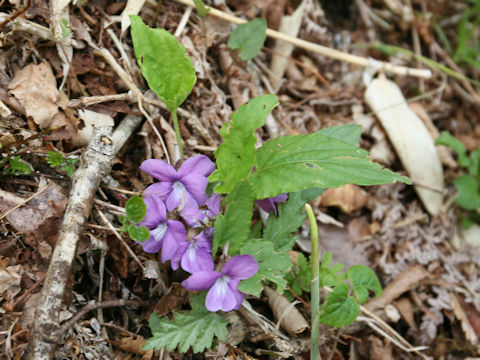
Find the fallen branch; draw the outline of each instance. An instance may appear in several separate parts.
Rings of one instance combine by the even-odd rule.
[[[93,199],[101,179],[110,172],[115,151],[111,138],[111,127],[101,127],[96,129],[88,147],[80,158],[80,165],[72,179],[72,188],[57,242],[41,293],[41,297],[36,312],[34,325],[31,335],[31,347],[27,358],[34,360],[52,359],[56,345],[56,337],[51,335],[56,333],[59,327],[58,321],[65,289],[70,275],[78,242],[83,228],[89,215]]]
[[[296,38],[274,30],[267,28],[266,33],[269,37],[279,40],[285,41],[305,50],[314,52],[328,57],[364,67],[371,66],[373,65],[384,71],[396,74],[424,78],[431,78],[432,72],[427,69],[418,69],[395,65],[390,63],[384,62],[346,53],[341,51],[316,44],[311,42]],[[242,24],[248,21],[211,7],[207,7],[209,10],[208,14],[236,24]],[[193,7],[195,6],[192,0],[176,0],[176,1],[185,5]]]

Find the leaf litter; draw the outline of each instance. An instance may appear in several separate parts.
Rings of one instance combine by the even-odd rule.
[[[108,114],[107,122],[118,125],[126,115],[137,116],[141,114],[133,97],[112,100],[109,96],[126,94],[129,89],[105,60],[95,52],[92,43],[103,46],[127,69],[141,91],[148,89],[136,67],[130,37],[125,31],[127,14],[138,13],[145,22],[174,33],[186,8],[171,0],[158,9],[150,3],[129,1],[126,7],[106,3],[101,12],[95,4],[69,5],[73,49],[72,68],[65,78],[64,60],[48,37],[49,8],[42,2],[33,4],[25,15],[31,25],[23,31],[7,23],[0,70],[0,139],[5,156],[18,155],[35,170],[29,175],[0,175],[0,213],[21,205],[0,220],[0,278],[1,332],[0,342],[11,356],[24,357],[32,313],[39,287],[35,285],[46,271],[70,189],[70,183],[63,173],[49,167],[44,158],[49,150],[78,153],[90,136],[86,130],[100,117],[84,117],[89,112]],[[479,257],[478,240],[457,225],[463,214],[455,207],[442,207],[439,217],[430,216],[411,187],[399,184],[357,189],[336,189],[314,201],[318,217],[322,212],[346,227],[322,226],[321,246],[334,253],[334,262],[371,265],[379,276],[385,289],[381,298],[366,305],[415,346],[428,345],[427,356],[461,358],[478,356],[480,306]],[[203,23],[194,10],[179,38],[193,58],[198,81],[178,116],[187,155],[202,154],[209,156],[220,143],[219,129],[232,113],[250,99],[277,87],[280,104],[272,115],[273,122],[255,134],[259,143],[275,135],[312,133],[328,126],[356,122],[364,126],[360,146],[372,152],[372,158],[397,170],[409,169],[398,161],[406,156],[392,144],[374,114],[367,114],[361,69],[294,47],[281,83],[275,83],[270,72],[272,55],[265,51],[245,63],[225,46],[233,26],[208,14]],[[74,315],[89,299],[99,300],[99,278],[103,278],[102,299],[141,299],[148,304],[135,310],[127,306],[90,313],[66,332],[55,356],[67,358],[149,358],[140,348],[150,335],[146,320],[153,309],[162,317],[185,309],[185,295],[178,286],[183,275],[169,272],[154,255],[142,253],[134,243],[128,244],[147,267],[145,275],[93,211],[82,236],[86,245],[79,251],[62,310],[66,319]],[[345,10],[334,4],[321,8],[317,2],[306,0],[298,37],[334,48],[368,41],[366,27],[380,28],[376,14],[397,27],[386,35],[377,35],[380,40],[410,49],[415,46],[408,39],[415,26],[405,26],[410,20],[387,3],[365,3],[375,11],[369,15],[374,24],[353,18],[354,5]],[[395,79],[406,99],[417,95],[414,88],[440,92],[420,100],[422,109],[413,109],[424,122],[427,114],[428,130],[449,130],[471,150],[479,146],[478,105],[463,82],[437,75],[425,83],[408,77]],[[289,330],[295,323],[288,323],[286,333],[269,323],[283,317],[264,298],[247,300],[256,308],[254,319],[240,313],[249,326],[236,345],[243,355],[222,344],[210,352],[226,358],[263,358],[272,351],[283,357],[297,358],[308,349],[299,344],[308,339],[308,331]],[[121,207],[125,205],[124,191],[141,190],[150,180],[139,175],[138,166],[144,159],[166,156],[148,124],[132,134],[116,160],[111,177],[117,186],[100,185],[102,201]],[[360,323],[339,333],[338,344],[333,329],[324,329],[324,357],[335,352],[339,358],[414,358]],[[170,156],[175,152],[173,127],[167,110],[153,100],[146,108],[166,141]],[[447,61],[432,24],[419,24],[421,18],[416,18],[425,55]],[[231,0],[218,8],[253,18],[269,14],[268,2],[246,2]],[[443,179],[447,185],[458,173],[452,153],[442,150],[438,156],[446,166]],[[286,1],[274,11],[284,17],[293,15],[299,3]],[[308,256],[309,248],[302,245],[308,237],[305,225],[298,230],[297,249]],[[439,8],[433,3],[428,10],[440,16],[450,16],[455,5]],[[308,294],[303,294],[295,308],[308,319]],[[96,103],[73,107],[68,102],[95,96]],[[460,70],[478,79],[478,70],[461,66]],[[455,194],[448,185],[442,194],[444,203]],[[90,244],[97,242],[109,244],[105,253]],[[441,23],[450,39],[455,26]],[[9,3],[5,8],[13,14],[22,6]],[[423,10],[419,1],[411,1],[415,10]],[[388,57],[407,66],[408,59]],[[370,56],[366,51],[356,47],[352,52]],[[74,140],[82,132],[85,137],[81,142]],[[119,48],[114,39],[121,39],[123,45]],[[168,356],[179,358],[174,349]],[[264,46],[274,48],[268,39]],[[112,20],[107,30],[103,23]],[[113,216],[108,219],[119,227]]]

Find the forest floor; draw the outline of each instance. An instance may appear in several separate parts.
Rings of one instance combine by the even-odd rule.
[[[141,350],[146,338],[151,336],[147,318],[154,310],[161,317],[188,306],[186,291],[179,284],[187,274],[170,271],[155,254],[148,254],[125,234],[119,239],[110,226],[120,228],[118,217],[131,194],[140,193],[154,180],[138,169],[143,159],[166,159],[164,147],[139,108],[138,92],[144,93],[143,107],[164,140],[172,164],[179,160],[171,117],[165,107],[148,88],[135,61],[129,29],[122,32],[122,13],[128,3],[103,0],[68,2],[38,0],[25,2],[10,0],[0,2],[0,234],[0,358],[25,359],[42,287],[57,239],[72,185],[70,174],[78,164],[73,161],[83,153],[92,136],[93,124],[117,125],[126,118],[138,119],[138,127],[125,135],[124,144],[114,158],[110,174],[100,184],[79,243],[60,314],[63,324],[73,317],[56,348],[55,359],[224,359],[309,358],[309,329],[297,333],[281,328],[282,337],[259,326],[241,311],[231,313],[229,341],[201,354]],[[332,251],[334,261],[350,266],[363,263],[376,271],[385,290],[380,299],[370,301],[358,322],[341,329],[322,328],[322,359],[460,359],[480,357],[480,283],[479,278],[480,234],[474,224],[470,234],[460,226],[468,218],[478,221],[478,215],[455,206],[453,180],[463,172],[453,152],[442,150],[444,189],[433,189],[441,194],[443,204],[435,216],[429,212],[413,187],[400,183],[368,187],[348,186],[327,193],[311,202],[319,222],[320,251]],[[263,50],[252,60],[242,61],[226,44],[235,24],[208,14],[204,21],[180,2],[147,0],[138,12],[146,24],[173,32],[186,48],[197,73],[197,82],[178,115],[186,156],[202,154],[214,160],[214,151],[221,143],[219,129],[241,105],[262,94],[275,93],[281,103],[258,134],[259,143],[278,136],[313,133],[325,127],[348,124],[363,125],[360,146],[371,152],[371,158],[398,173],[409,175],[401,153],[365,101],[364,68],[295,46],[282,73],[272,69],[272,60],[278,53],[275,40],[267,37]],[[461,141],[469,152],[480,147],[479,47],[459,33],[479,16],[467,12],[480,2],[407,0],[305,1],[296,37],[340,51],[404,66],[427,69],[413,54],[419,54],[453,69],[454,77],[433,68],[430,79],[390,74],[415,112],[424,121],[434,137],[445,129]],[[243,19],[266,18],[270,29],[278,29],[283,15],[292,15],[301,1],[220,0],[206,3]],[[276,323],[266,295],[260,298],[246,297],[257,312]],[[308,256],[308,224],[298,230],[299,237],[292,256],[301,252]],[[378,42],[408,49],[412,55],[384,53]],[[309,321],[309,294],[303,293],[296,308]],[[53,164],[51,151],[64,154]],[[470,35],[479,39],[478,25]],[[137,7],[140,2],[128,1],[129,6]],[[378,325],[381,318],[390,328]]]

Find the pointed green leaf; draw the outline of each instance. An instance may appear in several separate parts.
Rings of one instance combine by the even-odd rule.
[[[264,232],[263,239],[273,243],[276,250],[291,250],[291,249],[295,243],[297,236],[292,234],[293,232],[297,231],[305,219],[306,216],[303,212],[303,208],[305,204],[323,193],[322,189],[312,188],[314,189],[301,190],[297,192],[289,194],[289,198],[286,202],[277,205],[278,211],[278,216],[269,216]]]
[[[272,110],[279,103],[275,95],[264,95],[253,99],[247,104],[240,107],[237,112],[232,115],[232,120],[222,126],[220,133],[224,141],[215,152],[216,162],[217,169],[210,175],[209,179],[211,182],[216,181],[221,182],[215,188],[215,192],[220,193],[230,193],[236,182],[246,177],[252,170],[254,164],[256,151],[255,144],[257,140],[254,134],[256,129],[264,125],[265,119]]]
[[[453,182],[457,190],[458,194],[456,201],[457,204],[463,208],[469,210],[474,210],[480,207],[480,203],[479,182],[472,176],[468,175],[464,175],[456,178]]]
[[[206,17],[206,16],[210,10],[210,8],[207,8],[204,3],[203,0],[193,0],[196,8],[197,12],[202,19]]]
[[[153,29],[144,24],[138,16],[131,15],[131,32],[136,59],[145,78],[149,86],[160,98],[166,105],[170,112],[174,112],[178,106],[182,104],[190,93],[196,81],[196,74],[192,63],[189,57],[185,55],[185,49],[178,41],[175,37],[163,29]]]
[[[143,199],[139,196],[135,195],[129,199],[126,204],[125,207],[126,214],[129,220],[134,223],[137,223],[141,221],[145,218],[146,212],[146,206]]]
[[[268,281],[276,284],[278,292],[282,293],[287,285],[287,281],[284,279],[286,274],[290,269],[292,265],[287,252],[276,252],[273,248],[273,244],[269,241],[265,241],[257,239],[247,241],[241,250],[241,254],[249,254],[255,257],[259,265],[259,271],[252,278],[245,280],[240,283],[239,288],[243,292],[259,296],[263,288],[262,281]]]
[[[174,317],[172,321],[166,316],[160,318],[154,313],[150,316],[149,323],[153,336],[147,340],[143,348],[144,350],[155,349],[159,349],[166,347],[168,351],[172,351],[178,346],[179,352],[186,353],[191,346],[194,353],[199,353],[214,347],[214,338],[217,337],[220,341],[225,342],[228,334],[227,326],[228,322],[219,315],[211,312],[206,309],[204,304],[205,298],[205,293],[197,295],[191,295],[192,310],[187,312],[174,312]]]
[[[240,49],[240,53],[239,55],[240,59],[244,61],[252,59],[259,53],[266,39],[266,35],[267,23],[265,19],[254,19],[246,23],[239,25],[232,33],[227,44],[230,49]]]
[[[212,250],[212,254],[214,257],[219,246],[223,246],[229,241],[229,254],[232,255],[238,254],[238,252],[248,238],[250,231],[253,212],[253,191],[250,184],[245,181],[241,181],[235,186],[230,194],[225,198],[226,210],[224,215],[218,215],[215,224],[215,229]]]
[[[399,181],[411,184],[410,180],[406,177],[398,175],[369,160],[366,151],[342,141],[318,133],[307,135],[285,136],[276,138],[267,142],[257,151],[256,164],[256,170],[249,177],[255,191],[255,198],[261,199],[278,195],[285,192],[289,193],[313,187],[322,188],[336,187],[347,184],[370,185],[389,183]]]
[[[353,297],[348,295],[349,291],[348,285],[340,282],[328,296],[325,304],[321,306],[320,323],[326,324],[330,326],[341,327],[351,324],[355,321],[359,313],[359,306]]]
[[[349,124],[347,125],[337,126],[325,128],[317,132],[323,135],[334,138],[353,145],[358,145],[361,136],[362,126],[353,124]]]
[[[327,252],[322,256],[322,261],[320,267],[319,280],[320,286],[326,286],[333,287],[338,285],[343,280],[347,277],[344,273],[340,273],[343,269],[345,265],[338,263],[339,264],[330,265],[332,258],[332,252]]]
[[[369,297],[369,291],[373,291],[378,299],[382,294],[382,288],[378,278],[375,272],[371,269],[365,266],[361,265],[357,265],[349,268],[347,272],[347,276],[354,288],[355,294],[358,300],[361,304],[365,303]]]
[[[466,154],[466,150],[464,144],[458,139],[454,137],[447,131],[442,131],[440,135],[435,142],[436,145],[444,145],[449,147],[457,152],[459,165],[463,167],[469,167],[470,161]]]

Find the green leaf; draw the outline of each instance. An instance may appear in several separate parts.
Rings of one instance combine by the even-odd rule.
[[[64,157],[61,152],[57,151],[58,152],[52,151],[48,151],[46,159],[46,162],[53,168],[60,165],[64,164],[65,161]]]
[[[185,55],[185,49],[178,41],[175,37],[163,29],[153,29],[145,25],[138,16],[131,15],[131,32],[136,59],[145,78],[149,86],[159,97],[166,105],[170,112],[174,112],[180,104],[182,104],[190,93],[196,81],[196,74],[192,63],[189,57]]]
[[[470,165],[470,161],[466,154],[466,150],[464,145],[461,141],[454,137],[447,131],[442,131],[439,137],[435,140],[435,145],[444,145],[449,147],[453,149],[457,153],[458,157],[458,161],[459,165],[463,167],[467,167]]]
[[[369,294],[369,290],[373,291],[378,298],[380,298],[382,294],[382,288],[377,276],[375,272],[371,269],[365,266],[361,265],[356,265],[349,268],[347,272],[347,276],[354,288],[354,291],[359,303],[363,304],[368,300]]]
[[[22,160],[20,155],[13,156],[15,157],[9,159],[9,163],[10,167],[8,168],[6,172],[10,174],[17,175],[30,174],[31,170],[29,166]]]
[[[330,326],[341,327],[348,325],[355,321],[359,313],[359,306],[353,297],[348,295],[349,291],[348,285],[344,283],[340,283],[335,288],[328,296],[324,305],[321,306],[320,323],[326,324]]]
[[[230,49],[240,49],[240,53],[239,55],[240,59],[244,61],[252,59],[259,53],[266,39],[266,35],[267,23],[265,19],[254,19],[246,23],[239,25],[232,33],[227,44]]]
[[[336,187],[351,183],[359,185],[372,185],[388,183],[399,181],[411,184],[410,180],[406,177],[398,175],[387,169],[382,169],[381,165],[371,162],[368,158],[368,153],[364,150],[337,139],[317,133],[308,135],[284,136],[278,137],[265,143],[257,152],[256,163],[256,170],[249,177],[255,191],[255,198],[261,199],[278,195],[285,192],[289,193],[308,188],[325,188]]]
[[[121,232],[127,232],[129,227],[131,223],[126,216],[120,215],[118,218],[122,225],[120,229],[118,230]]]
[[[325,128],[317,132],[323,135],[337,139],[355,146],[358,145],[361,135],[362,129],[361,125],[349,124],[347,125],[337,126]]]
[[[264,232],[263,239],[273,243],[276,250],[291,250],[298,236],[293,234],[292,233],[298,230],[305,219],[306,216],[303,212],[303,208],[305,204],[323,193],[322,189],[311,188],[313,189],[302,190],[289,194],[289,198],[286,202],[277,205],[278,211],[278,216],[269,216]]]
[[[253,191],[250,184],[245,181],[241,181],[235,186],[230,194],[225,198],[226,210],[224,215],[218,215],[215,224],[214,238],[212,248],[212,256],[214,257],[219,246],[223,246],[229,241],[229,255],[236,255],[249,236],[253,211]]]
[[[129,235],[132,240],[140,242],[145,242],[150,236],[150,234],[149,229],[144,226],[137,226],[133,224],[129,224],[127,228],[128,232]]]
[[[202,0],[193,0],[196,8],[197,12],[202,19],[204,19],[210,10],[210,8],[207,8]]]
[[[273,95],[264,95],[253,99],[247,104],[240,107],[237,112],[232,115],[232,120],[221,127],[220,132],[223,139],[223,144],[219,146],[215,153],[217,169],[210,176],[208,180],[222,182],[215,187],[215,192],[220,193],[229,193],[234,187],[236,182],[246,177],[252,170],[254,164],[256,151],[255,146],[257,139],[254,134],[256,129],[264,125],[265,119],[272,110],[278,103],[278,99]]]
[[[304,292],[310,292],[311,289],[312,273],[311,267],[308,261],[302,253],[299,253],[297,261],[297,264],[294,264],[292,270],[294,271],[286,275],[286,279],[291,289],[295,294],[300,295]]]
[[[325,286],[334,287],[343,281],[347,276],[343,273],[338,273],[344,269],[344,265],[339,263],[338,264],[330,265],[332,258],[332,252],[327,252],[323,255],[320,267],[319,279],[320,287]]]
[[[241,254],[249,254],[255,257],[259,265],[259,271],[251,278],[242,281],[239,285],[239,290],[259,297],[263,288],[262,281],[269,281],[276,284],[278,292],[282,293],[287,285],[287,281],[284,279],[285,275],[290,269],[292,265],[288,253],[282,253],[274,251],[272,242],[257,239],[247,241],[241,250]]]
[[[468,170],[469,174],[476,178],[480,181],[480,148],[477,148],[477,149],[471,152],[470,155],[470,164],[468,168]]]
[[[130,221],[134,223],[137,223],[141,221],[145,218],[146,212],[146,206],[143,199],[139,196],[137,195],[133,195],[127,202],[125,206],[126,214]]]
[[[197,295],[190,295],[192,311],[174,312],[174,317],[172,321],[166,316],[159,318],[157,314],[153,313],[149,319],[149,323],[153,336],[147,340],[143,348],[144,350],[155,349],[159,349],[166,347],[169,352],[178,347],[178,351],[185,354],[191,346],[194,353],[199,353],[214,347],[214,338],[217,337],[220,341],[225,342],[228,334],[227,327],[228,322],[219,315],[209,311],[205,307],[205,293]]]
[[[74,171],[75,171],[75,165],[78,161],[78,158],[68,158],[64,161],[66,162],[60,166],[61,170],[66,172],[67,176],[71,177],[72,176]]]
[[[463,208],[469,210],[474,210],[480,207],[480,201],[479,184],[476,178],[470,175],[464,175],[455,179],[453,182],[457,190],[458,194],[456,201],[457,204]]]

